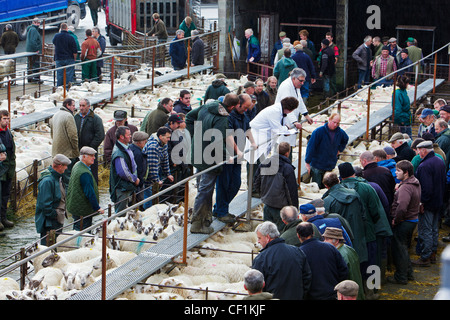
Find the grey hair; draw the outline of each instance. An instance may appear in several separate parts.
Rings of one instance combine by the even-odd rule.
[[[260,233],[264,236],[268,236],[272,239],[275,239],[279,237],[280,236],[280,232],[279,232],[277,227],[274,223],[269,221],[265,221],[257,226],[255,230],[255,232],[259,232]]]
[[[99,28],[97,27],[93,27],[92,30],[93,32],[94,30],[100,34],[101,33]]]
[[[446,129],[444,128],[448,128],[448,124],[445,120],[441,119],[437,119],[439,120],[436,120],[436,125],[437,125],[441,128]]]
[[[305,77],[305,79],[307,75],[305,71],[301,68],[294,68],[291,72],[290,76],[291,78],[291,79],[300,77],[301,76]]]
[[[375,161],[375,159],[371,151],[367,151],[363,152],[360,156],[360,159],[363,159],[369,162],[371,162]]]
[[[249,269],[251,270],[246,271],[244,275],[244,283],[247,289],[250,293],[257,293],[262,291],[264,284],[264,276],[259,270],[253,269]]]
[[[176,35],[183,33],[184,35],[185,32],[183,30],[179,29],[176,31]]]
[[[294,206],[286,206],[281,209],[280,214],[281,218],[287,222],[288,223],[295,221],[298,217],[298,211],[296,207]]]
[[[364,39],[364,43],[369,41],[373,39],[372,38],[369,34],[369,36],[366,36]]]
[[[8,23],[7,25],[6,23],[6,29],[8,30],[12,30],[12,25]]]
[[[90,106],[91,105],[89,100],[86,98],[81,98],[79,101],[79,102],[84,101],[85,101],[88,106]]]

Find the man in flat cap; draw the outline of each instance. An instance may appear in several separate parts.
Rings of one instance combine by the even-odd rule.
[[[395,132],[397,133],[393,134],[389,141],[388,141],[394,149],[397,156],[393,159],[397,162],[403,160],[413,161],[411,160],[415,157],[415,153],[408,144],[405,139],[403,134],[399,132]]]
[[[38,181],[38,193],[35,214],[35,219],[36,231],[41,235],[41,245],[50,245],[47,241],[47,232],[51,230],[56,230],[62,228],[66,217],[66,203],[65,205],[66,191],[65,184],[63,181],[63,174],[67,168],[71,163],[70,159],[64,155],[60,154],[56,154],[53,158],[52,165],[43,171]]]
[[[418,241],[417,252],[420,257],[411,263],[416,266],[427,266],[436,261],[436,254],[438,242],[440,213],[442,208],[446,185],[446,171],[445,163],[434,154],[432,141],[426,140],[417,145],[418,152],[422,160],[419,165],[416,171],[416,177],[419,181],[421,186],[421,204],[424,209],[419,211],[418,234]]]
[[[114,122],[115,120],[115,125],[107,131],[106,135],[104,139],[104,161],[109,164],[111,160],[112,151],[114,147],[116,141],[116,137],[115,133],[118,127],[123,126],[127,126],[130,130],[131,134],[139,130],[136,126],[132,125],[127,122],[127,112],[122,110],[115,110],[113,117]]]
[[[336,285],[335,290],[336,292],[337,290],[337,296],[338,300],[358,300],[357,297],[359,289],[359,285],[355,282],[351,280],[345,280]]]
[[[144,198],[143,188],[144,182],[147,176],[148,171],[147,162],[147,156],[142,150],[146,143],[149,136],[146,132],[140,131],[135,131],[132,136],[132,143],[128,146],[133,153],[137,168],[137,175],[140,181],[136,191],[136,202],[141,202]]]
[[[326,227],[325,231],[323,234],[324,242],[328,242],[336,248],[342,256],[347,266],[349,272],[348,279],[357,283],[358,287],[355,294],[355,298],[358,297],[358,300],[364,300],[365,298],[363,286],[363,282],[361,274],[360,264],[358,255],[352,247],[345,244],[342,229],[338,228],[330,227]]]
[[[434,123],[436,119],[436,117],[432,109],[426,108],[424,108],[421,113],[419,119],[421,123],[418,130],[418,138],[422,138],[423,134],[427,132],[431,133],[434,137],[436,134]]]
[[[93,148],[85,146],[80,149],[80,160],[73,167],[67,191],[66,206],[67,211],[72,215],[74,222],[73,229],[78,231],[90,227],[92,224],[92,214],[97,212],[100,214],[104,214],[104,209],[101,208],[99,204],[99,195],[98,186],[92,173],[90,167],[95,161],[96,152]]]
[[[275,57],[278,51],[278,50],[282,49],[283,45],[282,44],[283,39],[286,38],[286,32],[282,31],[279,34],[279,40],[275,43],[271,53],[271,57],[270,64],[272,67],[274,64]]]

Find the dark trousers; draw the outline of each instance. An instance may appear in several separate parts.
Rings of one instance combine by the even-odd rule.
[[[285,225],[280,216],[280,214],[281,208],[275,208],[264,204],[263,213],[263,220],[266,221],[270,221],[276,224],[278,230],[281,234],[281,232],[285,226]]]
[[[413,235],[413,233],[417,225],[418,224],[414,222],[405,221],[393,227],[393,235],[392,242],[391,246],[393,259],[396,270],[394,274],[394,278],[399,281],[404,282],[408,280],[408,278],[413,276],[413,271],[409,254],[408,249],[409,244]]]
[[[84,230],[92,225],[92,216],[86,217],[84,217],[72,215],[75,223],[73,225],[73,230],[78,231]],[[82,223],[81,222],[81,218],[83,218]]]
[[[214,206],[213,213],[218,217],[222,217],[229,213],[229,204],[234,198],[237,194],[240,188],[241,184],[241,164],[223,164],[223,170],[219,176],[216,182],[216,202]]]
[[[32,56],[28,57],[28,69],[27,73],[29,76],[35,73],[36,73],[40,72],[40,59],[39,55],[35,55],[37,56]],[[36,76],[29,77],[28,80],[30,82],[35,82],[40,80],[40,75],[34,75]]]
[[[8,179],[10,180],[1,181],[1,203],[0,212],[1,220],[6,219],[7,215],[7,207],[11,191],[11,188],[12,180]]]
[[[41,241],[41,245],[43,245],[47,246],[47,233],[51,231],[52,230],[58,230],[62,228],[64,224],[60,224],[57,220],[53,219],[51,220],[52,226],[44,226],[40,233]],[[57,235],[54,236],[57,237]]]

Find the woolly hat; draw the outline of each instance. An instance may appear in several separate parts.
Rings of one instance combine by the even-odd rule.
[[[339,170],[340,177],[343,179],[347,178],[355,174],[354,168],[353,168],[352,164],[348,162],[344,162],[344,163],[339,164],[338,168]]]
[[[344,240],[342,229],[338,228],[330,227],[326,227],[325,231],[322,236],[328,238],[342,240]]]

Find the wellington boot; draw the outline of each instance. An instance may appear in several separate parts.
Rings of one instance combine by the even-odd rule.
[[[214,228],[211,227],[203,224],[201,221],[193,221],[191,225],[190,232],[193,233],[210,234],[214,232]]]
[[[0,231],[3,231],[4,229],[4,227],[2,223],[0,221]]]
[[[5,218],[6,219],[2,219],[1,222],[5,228],[10,228],[14,227],[14,223],[10,221]]]

